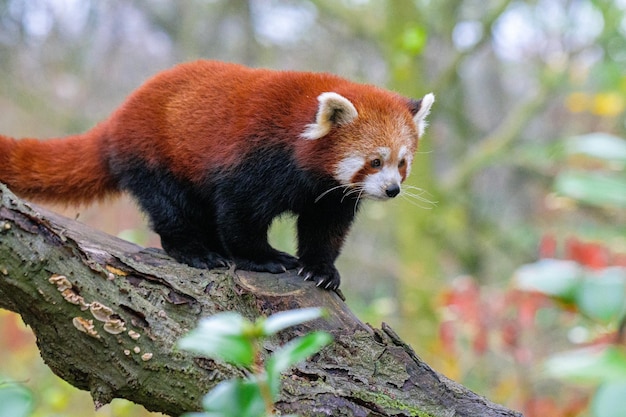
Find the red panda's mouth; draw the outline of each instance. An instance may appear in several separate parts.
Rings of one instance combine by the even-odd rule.
[[[363,197],[371,200],[380,201],[386,201],[391,199],[395,197],[395,196],[382,195],[376,194],[363,194]]]
[[[387,200],[395,197],[399,195],[401,191],[401,182],[402,178],[398,170],[390,167],[385,167],[378,172],[368,175],[363,178],[362,185],[365,194],[369,197],[376,200]]]

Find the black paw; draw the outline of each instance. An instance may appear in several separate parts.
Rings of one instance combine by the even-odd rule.
[[[229,261],[216,252],[210,252],[208,251],[200,255],[196,254],[183,253],[182,251],[171,251],[167,253],[179,262],[194,267],[202,269],[211,269],[223,267],[229,267]]]
[[[299,275],[303,276],[305,281],[314,281],[318,287],[328,290],[337,290],[340,284],[340,275],[336,268],[331,264],[318,264],[316,265],[307,265],[302,267],[298,272]]]
[[[276,251],[269,256],[263,259],[248,259],[236,258],[235,263],[238,269],[261,272],[278,273],[283,273],[290,269],[295,269],[300,264],[297,258],[284,252]]]

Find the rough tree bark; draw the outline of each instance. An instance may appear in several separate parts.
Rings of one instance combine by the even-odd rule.
[[[380,329],[370,327],[357,319],[336,294],[318,289],[290,273],[275,275],[229,270],[199,270],[178,264],[157,250],[145,249],[89,228],[81,224],[22,201],[0,184],[0,307],[17,312],[36,334],[38,347],[47,365],[59,376],[78,388],[90,391],[97,407],[116,398],[125,398],[153,410],[175,416],[198,409],[201,397],[222,379],[243,375],[240,369],[175,349],[176,340],[194,326],[199,318],[226,310],[236,310],[251,319],[283,310],[312,306],[324,306],[330,313],[330,319],[316,321],[283,332],[264,346],[268,352],[291,338],[314,329],[325,329],[334,335],[334,343],[284,376],[284,385],[277,409],[284,413],[297,413],[303,416],[522,416],[491,402],[432,370],[384,323]]]

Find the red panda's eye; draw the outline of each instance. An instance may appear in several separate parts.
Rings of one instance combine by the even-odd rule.
[[[399,168],[403,168],[406,164],[406,160],[405,159],[401,159],[398,165]]]
[[[370,164],[372,168],[380,168],[382,164],[382,161],[380,159],[376,158],[371,161]]]

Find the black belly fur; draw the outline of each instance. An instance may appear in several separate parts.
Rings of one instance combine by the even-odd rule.
[[[109,162],[110,170],[118,180],[121,188],[129,191],[149,217],[152,229],[160,235],[163,248],[171,256],[183,263],[202,268],[225,266],[232,261],[241,269],[278,273],[288,269],[299,267],[302,275],[324,288],[337,289],[340,279],[334,264],[358,207],[358,201],[352,196],[345,196],[343,187],[328,193],[316,201],[322,193],[339,185],[331,176],[302,170],[288,150],[279,148],[265,148],[252,152],[237,166],[226,169],[207,169],[204,181],[198,184],[174,176],[167,166],[149,166],[140,156]],[[291,212],[298,216],[298,258],[276,250],[267,243],[267,233],[273,219],[286,212]]]

